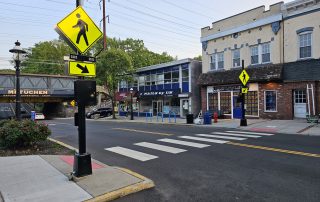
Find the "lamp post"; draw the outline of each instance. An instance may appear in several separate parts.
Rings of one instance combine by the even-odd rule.
[[[15,112],[16,114],[16,118],[19,122],[21,119],[21,102],[20,85],[20,67],[21,59],[20,57],[24,54],[26,54],[26,51],[22,50],[21,46],[20,48],[20,43],[18,40],[16,43],[15,41],[15,46],[14,48],[9,50],[9,52],[13,53],[13,58],[15,62],[16,76],[16,100],[15,98],[16,106]]]
[[[130,120],[134,120],[133,113],[133,88],[130,88],[130,92],[131,104],[131,116]]]

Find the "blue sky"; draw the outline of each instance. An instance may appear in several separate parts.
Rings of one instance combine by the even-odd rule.
[[[201,54],[200,33],[201,28],[210,25],[214,21],[263,5],[268,6],[280,1],[276,0],[240,0],[242,1],[228,0],[219,1],[213,0],[111,0],[106,0],[106,9],[107,13],[110,17],[110,22],[107,26],[107,36],[121,38],[134,38],[144,40],[146,47],[151,50],[159,53],[166,52],[181,59],[188,57],[193,57]],[[13,68],[8,61],[12,56],[9,50],[13,47],[16,40],[20,41],[23,48],[31,47],[37,42],[52,40],[58,38],[58,34],[54,30],[55,24],[71,12],[75,7],[76,0],[0,0],[0,69]],[[99,0],[84,0],[84,8],[89,15],[99,27],[102,17],[102,12],[99,6]]]

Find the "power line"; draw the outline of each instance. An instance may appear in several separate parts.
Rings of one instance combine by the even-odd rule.
[[[193,14],[196,14],[203,17],[207,18],[211,18],[211,17],[195,11],[195,10],[188,9],[179,5],[176,4],[168,1],[166,0],[160,0],[168,4],[183,10],[189,12]]]

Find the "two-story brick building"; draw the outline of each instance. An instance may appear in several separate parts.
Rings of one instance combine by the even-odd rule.
[[[281,2],[270,6],[270,10],[265,10],[264,6],[259,7],[213,23],[211,27],[206,27],[201,30],[202,53],[203,63],[202,61],[203,72],[198,81],[201,86],[202,110],[221,110],[227,117],[236,118],[241,117],[240,105],[237,101],[241,84],[238,77],[241,71],[241,61],[244,60],[244,65],[250,77],[249,91],[246,95],[246,117],[281,119],[291,119],[297,117],[305,117],[306,113],[315,114],[319,113],[320,106],[319,102],[320,98],[319,88],[320,74],[320,20],[320,1],[298,0],[285,4]]]

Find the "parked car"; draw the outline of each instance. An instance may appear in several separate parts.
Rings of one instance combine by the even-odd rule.
[[[45,118],[44,114],[36,112],[35,116],[35,120],[44,120]]]
[[[112,108],[98,108],[98,109],[91,111],[86,114],[86,117],[91,119],[98,118],[107,117],[112,115]]]

